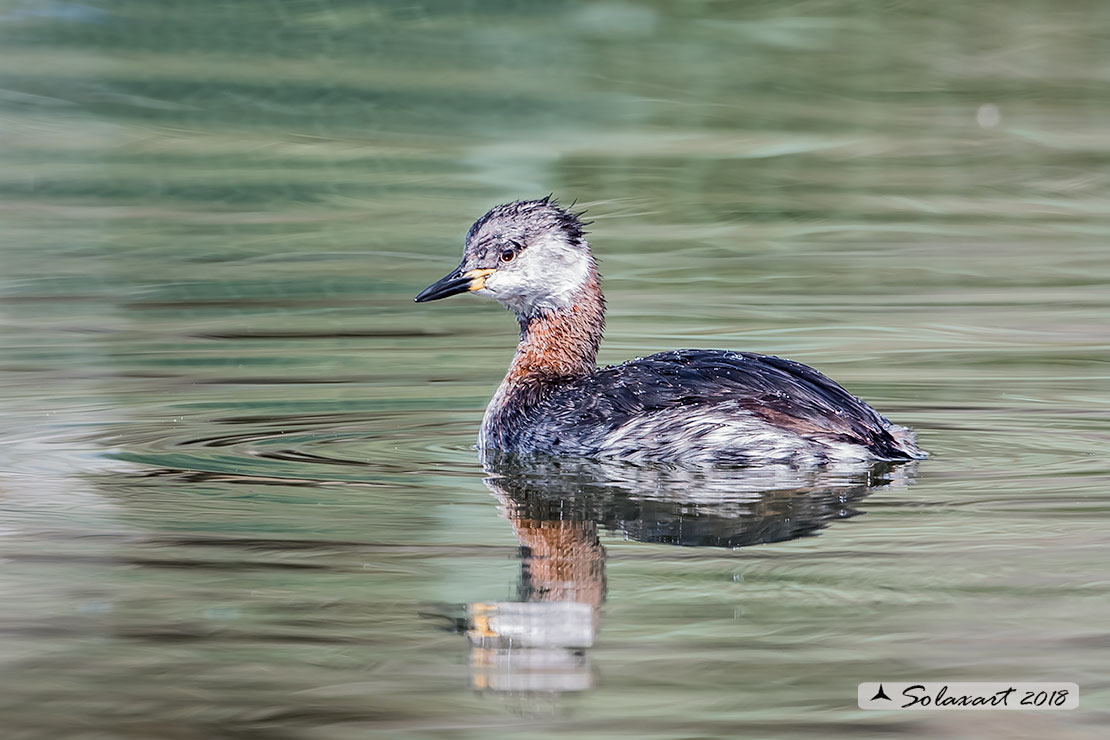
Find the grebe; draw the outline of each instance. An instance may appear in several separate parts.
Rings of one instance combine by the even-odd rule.
[[[495,206],[468,230],[461,265],[415,297],[419,303],[468,292],[494,298],[516,314],[520,327],[519,347],[506,375],[486,409],[478,437],[478,449],[516,453],[698,464],[745,464],[766,463],[820,464],[832,461],[893,461],[925,458],[911,430],[894,424],[820,372],[797,362],[755,353],[696,349],[669,351],[598,369],[595,362],[604,327],[605,304],[582,220],[549,197]]]

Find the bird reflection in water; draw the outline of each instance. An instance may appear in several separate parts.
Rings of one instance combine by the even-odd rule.
[[[785,466],[730,469],[687,469],[565,459],[517,458],[500,453],[487,453],[482,462],[488,475],[485,481],[513,528],[522,548],[519,602],[471,602],[457,624],[469,639],[471,677],[475,689],[501,693],[536,695],[588,690],[595,681],[588,654],[598,632],[600,608],[606,596],[605,551],[599,534],[602,529],[630,540],[688,547],[734,548],[789,540],[815,534],[833,520],[855,516],[854,503],[877,488],[904,484],[913,478],[914,464],[802,470]]]

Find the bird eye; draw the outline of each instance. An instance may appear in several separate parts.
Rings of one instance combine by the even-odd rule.
[[[501,252],[500,256],[501,262],[511,262],[515,257],[515,252],[510,249],[506,249]]]

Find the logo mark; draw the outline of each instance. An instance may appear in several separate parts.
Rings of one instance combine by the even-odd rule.
[[[875,695],[871,697],[871,701],[881,699],[889,701],[893,701],[885,692],[882,684],[880,683],[877,691]]]

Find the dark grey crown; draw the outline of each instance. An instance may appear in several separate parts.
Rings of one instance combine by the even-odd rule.
[[[466,243],[469,248],[509,242],[519,247],[525,247],[536,238],[554,231],[560,231],[566,242],[574,246],[586,248],[584,222],[579,219],[585,211],[575,213],[562,208],[551,195],[541,199],[515,202],[496,206],[475,222],[467,234]]]

